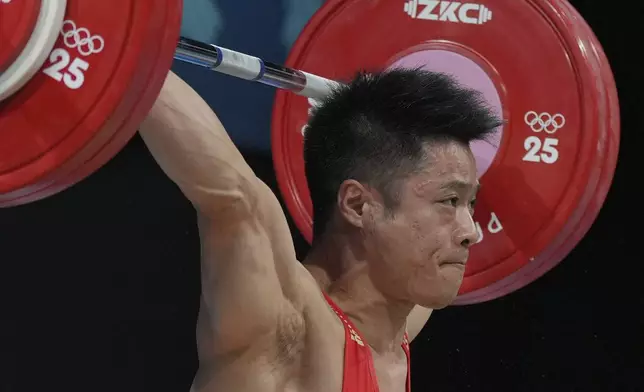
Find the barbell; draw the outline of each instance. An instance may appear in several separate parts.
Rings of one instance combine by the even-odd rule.
[[[296,94],[314,99],[321,99],[330,93],[330,89],[340,83],[313,74],[268,62],[259,58],[218,46],[204,43],[184,37],[180,37],[174,58],[181,61],[197,65],[225,74],[247,80],[257,82],[290,91]]]
[[[615,170],[619,140],[619,110],[613,74],[597,38],[577,11],[564,0],[484,0],[474,3],[421,0],[328,0],[306,25],[283,66],[225,48],[180,37],[182,0],[115,0],[107,3],[90,0],[0,0],[0,135],[0,207],[27,204],[55,194],[84,179],[113,157],[133,136],[158,95],[173,60],[179,60],[239,78],[277,87],[271,133],[274,164],[280,190],[290,213],[302,234],[310,241],[312,234],[312,208],[303,168],[302,139],[311,105],[360,69],[378,69],[421,66],[434,71],[450,73],[463,84],[479,90],[507,123],[489,141],[472,143],[482,186],[475,218],[482,240],[473,247],[457,304],[476,303],[496,298],[525,286],[559,263],[588,231],[603,204]]]

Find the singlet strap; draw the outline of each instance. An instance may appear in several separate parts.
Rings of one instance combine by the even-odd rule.
[[[377,379],[370,348],[366,345],[360,332],[342,310],[330,297],[327,293],[323,292],[326,301],[343,323],[345,330],[346,343],[345,344],[345,378],[346,380],[347,363],[350,353],[350,346],[353,340],[354,344],[360,347],[369,361],[369,367],[370,375],[375,385],[376,391],[379,390],[377,383]],[[406,388],[407,392],[411,391],[410,376],[410,350],[408,334],[405,332],[401,345],[407,360],[407,373]]]

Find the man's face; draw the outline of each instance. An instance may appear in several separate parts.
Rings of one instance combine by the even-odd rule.
[[[449,305],[456,296],[463,278],[469,247],[478,241],[478,235],[473,219],[473,204],[478,188],[475,160],[469,148],[455,142],[447,142],[426,148],[428,159],[419,172],[401,182],[400,203],[390,212],[375,205],[367,211],[370,216],[365,227],[365,240],[372,280],[378,289],[389,297],[436,309]]]

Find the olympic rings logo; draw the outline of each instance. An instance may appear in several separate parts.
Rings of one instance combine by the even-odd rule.
[[[61,33],[65,44],[68,48],[72,49],[76,48],[81,55],[86,57],[92,54],[98,54],[104,49],[105,43],[104,39],[101,36],[97,35],[92,36],[87,28],[78,28],[74,22],[70,20],[65,20],[61,29]]]
[[[532,131],[537,133],[543,131],[549,134],[553,134],[564,126],[566,121],[564,116],[559,113],[552,115],[546,112],[539,114],[533,111],[529,111],[524,115],[524,120],[527,125],[531,127]]]

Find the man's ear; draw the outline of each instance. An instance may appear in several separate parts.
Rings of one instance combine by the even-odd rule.
[[[363,220],[365,211],[365,206],[373,200],[373,195],[370,189],[359,182],[355,180],[345,180],[340,186],[337,196],[338,209],[343,219],[352,225],[359,228],[364,228],[364,224]]]

